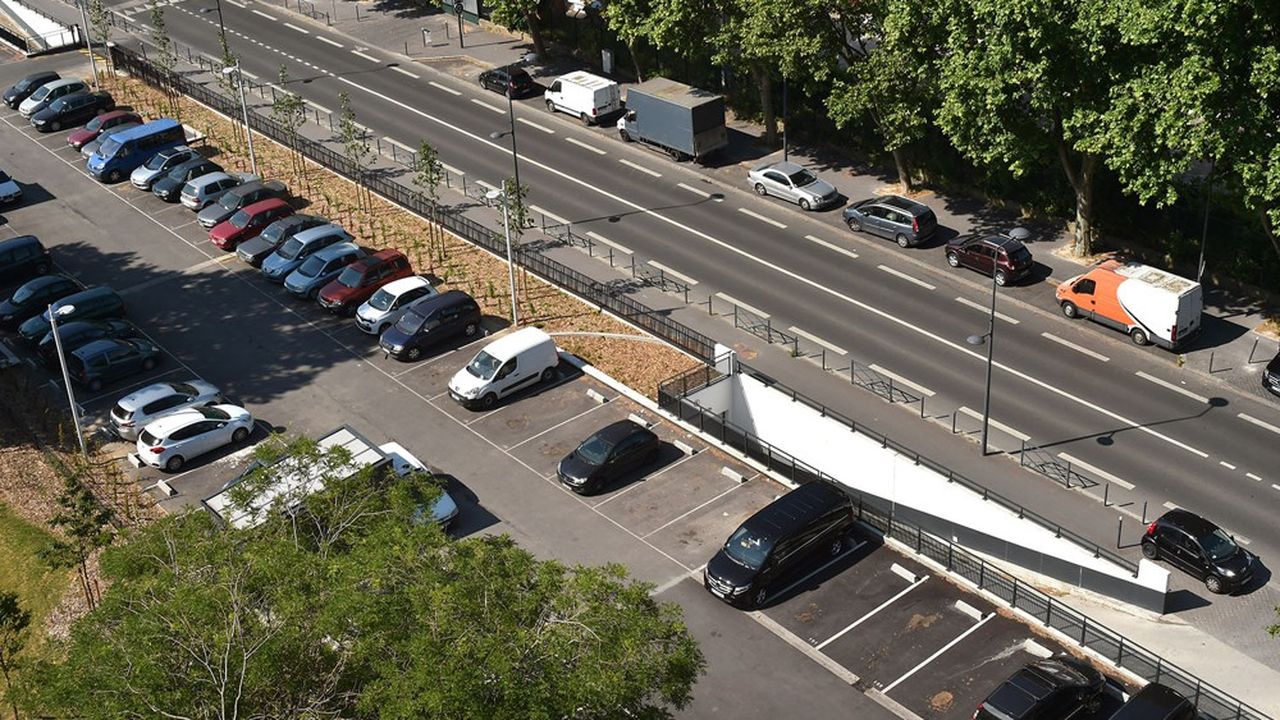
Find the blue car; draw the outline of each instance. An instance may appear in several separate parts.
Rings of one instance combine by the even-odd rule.
[[[288,240],[262,262],[261,271],[265,278],[276,283],[283,283],[288,275],[301,266],[305,260],[319,250],[338,243],[354,242],[354,238],[347,233],[338,225],[330,223],[298,233]]]

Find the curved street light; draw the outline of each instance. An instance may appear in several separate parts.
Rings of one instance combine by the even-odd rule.
[[[503,190],[495,189],[486,193],[485,197],[491,201],[502,198],[503,216],[503,222],[505,237],[511,299],[512,327],[518,326],[518,310],[511,239],[508,198]]]
[[[58,356],[62,375],[81,453],[86,460],[89,460],[78,408],[71,383],[68,369],[57,325],[58,317],[66,317],[74,312],[75,306],[71,304],[61,306],[56,309],[50,303],[48,310],[51,331],[54,339],[56,352]]]

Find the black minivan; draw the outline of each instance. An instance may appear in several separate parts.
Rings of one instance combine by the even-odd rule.
[[[24,340],[34,345],[51,331],[51,324],[47,316],[50,309],[55,312],[70,305],[73,309],[69,313],[59,316],[58,323],[74,321],[123,317],[125,313],[124,302],[114,290],[106,286],[95,286],[64,297],[51,304],[50,308],[43,313],[29,318],[19,326],[19,333]]]
[[[28,319],[44,311],[49,304],[79,291],[82,287],[70,277],[55,274],[41,276],[31,280],[19,287],[10,298],[0,304],[0,328],[15,328]]]
[[[751,516],[737,529],[704,568],[704,585],[714,595],[735,606],[761,606],[768,597],[769,585],[815,553],[824,552],[836,557],[842,551],[844,538],[856,520],[853,505],[848,495],[823,482],[811,482],[793,490]]]
[[[398,360],[415,361],[421,358],[426,349],[458,336],[476,337],[481,329],[482,314],[478,305],[472,297],[459,289],[450,291],[416,301],[407,307],[397,323],[382,333],[379,345],[388,355]]]
[[[24,282],[29,279],[47,273],[51,265],[51,261],[49,253],[34,235],[25,235],[0,241],[0,285],[7,285],[11,283]]]

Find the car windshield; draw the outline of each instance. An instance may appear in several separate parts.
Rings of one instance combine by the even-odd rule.
[[[743,526],[733,533],[726,543],[724,549],[731,559],[751,569],[759,569],[767,557],[772,545],[770,540],[760,536]]]
[[[325,264],[325,260],[318,255],[313,255],[303,262],[297,271],[301,275],[308,277],[313,277],[319,274]]]
[[[95,131],[101,128],[103,120],[103,116],[99,115],[90,120],[84,128],[91,131]]]
[[[30,96],[33,101],[42,101],[50,92],[50,88],[46,85],[39,88]]]
[[[194,386],[187,383],[170,382],[166,385],[176,393],[185,395],[194,396],[198,394],[197,390]]]
[[[575,452],[581,457],[588,462],[594,465],[602,465],[607,458],[612,446],[599,435],[593,435],[579,445]]]
[[[302,247],[302,242],[295,238],[290,238],[278,251],[278,255],[285,260],[292,260],[296,258]]]
[[[67,107],[70,101],[69,97],[63,97],[54,101],[49,105],[49,109],[55,112],[60,111]]]
[[[425,322],[426,318],[422,315],[410,310],[404,313],[396,324],[396,329],[410,335],[414,334],[422,327]]]
[[[203,407],[196,410],[207,419],[216,420],[228,420],[232,416],[224,410],[214,407]]]
[[[240,205],[240,197],[236,194],[232,192],[228,192],[221,197],[219,201],[220,206],[227,210],[236,210]]]
[[[0,183],[7,182],[11,179],[4,171],[0,171]]]
[[[13,89],[18,92],[26,91],[37,79],[25,78],[15,84]]]
[[[197,193],[196,186],[194,182],[188,182],[183,188],[181,192],[182,195],[188,197],[195,197]]]
[[[1031,261],[1031,254],[1024,246],[1020,246],[1015,249],[1007,253],[1012,260],[1019,262]]]
[[[146,161],[144,165],[148,170],[160,170],[168,158],[162,154],[156,154]]]
[[[482,350],[466,367],[467,371],[475,377],[486,380],[490,379],[497,371],[501,364],[500,360]]]
[[[121,144],[115,137],[109,137],[98,149],[97,154],[103,157],[112,157],[119,148]]]
[[[389,293],[384,289],[379,289],[368,301],[370,306],[375,309],[382,311],[388,310],[395,296]]]
[[[1226,559],[1234,555],[1238,549],[1236,542],[1225,532],[1218,527],[1211,533],[1200,537],[1199,542],[1210,560],[1218,561]]]
[[[340,274],[337,279],[338,284],[348,288],[355,288],[359,287],[363,276],[362,272],[353,265],[345,268]]]
[[[806,186],[813,183],[818,179],[808,171],[803,169],[789,176],[789,179],[793,186],[800,187]]]
[[[19,288],[12,297],[12,301],[16,304],[24,304],[34,296],[36,287],[31,284],[27,284]]]
[[[286,226],[280,223],[271,223],[260,235],[260,237],[272,244],[277,243],[283,233]]]
[[[249,222],[251,215],[246,211],[242,209],[233,214],[229,221],[232,226],[238,228],[244,228]]]

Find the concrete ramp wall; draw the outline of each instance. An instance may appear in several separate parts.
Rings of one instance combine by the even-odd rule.
[[[68,26],[41,12],[17,0],[0,0],[0,37],[7,43],[14,46],[28,56],[83,44],[79,26]]]

